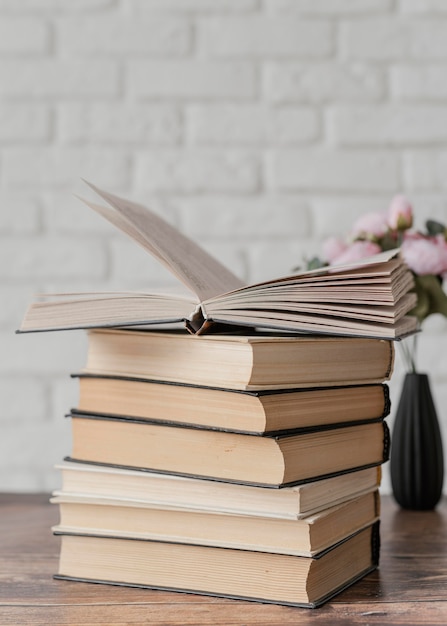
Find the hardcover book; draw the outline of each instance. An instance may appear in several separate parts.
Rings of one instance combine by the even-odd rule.
[[[270,433],[335,424],[360,422],[388,415],[390,407],[388,386],[384,384],[370,384],[342,387],[327,387],[308,389],[282,389],[258,391],[243,391],[115,376],[79,375],[79,400],[76,410],[86,413],[94,413],[119,417],[126,417],[227,430],[235,432]]]
[[[313,557],[308,557],[169,542],[65,534],[61,535],[61,551],[58,578],[91,582],[136,586],[290,605],[314,608],[375,569],[378,563],[380,547],[379,531],[377,522]]]
[[[67,461],[57,466],[62,475],[62,489],[54,492],[55,496],[68,495],[78,498],[87,498],[124,499],[130,504],[135,503],[150,504],[164,508],[187,508],[192,510],[297,520],[378,489],[381,479],[381,466],[372,467],[294,486],[278,489],[213,480],[186,477],[180,475],[128,469],[85,463]]]
[[[383,463],[389,456],[389,432],[385,421],[381,420],[339,427],[328,427],[310,431],[286,433],[281,435],[254,435],[153,423],[146,421],[71,413],[72,430],[72,454],[69,460],[159,471],[276,487],[300,483]]]
[[[414,286],[413,276],[402,260],[397,250],[384,253],[354,263],[305,272],[247,286],[236,276],[199,246],[157,215],[140,205],[91,186],[109,204],[108,208],[88,201],[89,206],[134,240],[170,270],[187,288],[192,295],[184,297],[151,293],[111,293],[50,295],[30,305],[19,331],[120,326],[184,323],[190,332],[202,334],[222,325],[260,327],[298,332],[381,337],[395,339],[416,331],[417,318],[405,315],[416,305],[416,293],[410,293]]]
[[[392,373],[394,362],[394,343],[388,340],[364,338],[260,333],[246,335],[232,334],[216,334],[198,337],[184,332],[163,332],[114,329],[98,329],[88,332],[88,349],[86,366],[83,370],[84,374],[122,376],[243,390],[301,388],[378,383],[388,379]]]
[[[312,557],[379,519],[380,506],[378,491],[358,497],[310,516],[297,520],[217,512],[210,510],[197,511],[188,507],[161,507],[151,503],[131,502],[121,498],[113,499],[94,496],[74,496],[63,492],[53,496],[51,502],[59,506],[60,523],[52,529],[57,534],[81,534],[185,543]]]

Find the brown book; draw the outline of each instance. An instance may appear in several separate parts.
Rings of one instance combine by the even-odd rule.
[[[239,391],[191,385],[109,376],[81,375],[79,379],[79,400],[77,411],[128,417],[243,432],[264,433],[306,428],[331,424],[351,423],[384,417],[389,413],[390,404],[388,387],[382,384],[293,390]]]
[[[246,483],[280,486],[304,482],[383,463],[388,458],[389,438],[388,430],[384,421],[375,421],[356,425],[279,435],[254,435],[160,424],[144,421],[72,413],[72,455],[70,460],[160,471]]]
[[[97,329],[89,332],[87,363],[83,372],[87,374],[122,376],[243,390],[250,390],[321,387],[381,383],[390,377],[394,362],[394,344],[389,340],[346,337],[320,336],[275,335],[258,333],[247,335],[219,335],[197,336],[182,332],[160,332],[112,329]]]
[[[168,542],[62,534],[60,560],[57,578],[145,587],[298,606],[314,608],[376,568],[379,557],[380,543],[378,525],[375,523],[314,557],[308,557]]]
[[[161,508],[188,508],[192,510],[278,518],[294,520],[311,515],[355,497],[377,490],[381,480],[381,466],[376,466],[294,486],[277,489],[212,480],[186,477],[178,475],[127,469],[76,462],[65,462],[57,466],[61,473],[62,487],[60,491],[54,491],[55,495],[68,495],[78,498],[91,498],[95,497],[115,499],[124,498],[131,504],[135,502],[145,504],[150,503]]]
[[[416,305],[416,294],[410,292],[414,285],[413,277],[396,250],[384,253],[342,266],[333,266],[247,286],[223,265],[161,218],[144,207],[91,186],[108,204],[107,208],[88,201],[89,206],[138,243],[176,276],[190,292],[185,296],[128,292],[108,293],[48,295],[44,301],[32,303],[21,325],[21,331],[177,323],[184,323],[191,332],[205,333],[216,325],[260,327],[298,332],[381,337],[392,339],[414,332],[417,327],[417,318],[405,315]]]
[[[308,517],[296,520],[215,512],[211,510],[198,511],[190,508],[162,508],[151,503],[131,502],[125,499],[112,499],[95,496],[75,496],[62,492],[52,497],[51,502],[59,506],[60,523],[52,529],[57,534],[69,533],[175,542],[303,556],[313,556],[379,519],[379,494],[375,491],[347,501]]]

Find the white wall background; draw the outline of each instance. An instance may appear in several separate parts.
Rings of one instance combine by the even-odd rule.
[[[348,230],[354,218],[365,211],[385,209],[394,192],[405,192],[415,205],[419,227],[428,216],[447,221],[447,1],[441,0],[0,0],[0,491],[49,491],[59,483],[53,465],[70,451],[69,423],[63,416],[76,401],[76,384],[68,376],[84,364],[86,344],[83,332],[21,336],[14,335],[27,303],[38,290],[173,287],[175,283],[154,261],[84,207],[72,194],[85,192],[80,177],[154,207],[248,281],[286,273],[306,255],[318,252],[324,237]],[[447,326],[443,319],[432,319],[420,341],[420,367],[430,372],[447,447]],[[398,359],[391,397],[397,398],[403,371]],[[390,489],[386,471],[383,489]]]

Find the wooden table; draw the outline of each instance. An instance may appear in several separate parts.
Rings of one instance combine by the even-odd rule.
[[[51,534],[50,527],[58,521],[58,507],[49,504],[47,495],[20,495],[6,494],[0,496],[0,625],[24,626],[29,625],[128,625],[135,624],[180,625],[285,624],[322,624],[334,626],[352,624],[372,625],[401,624],[416,625],[447,624],[447,501],[434,512],[411,512],[399,510],[390,497],[382,498],[382,552],[380,568],[317,610],[294,608],[186,594],[54,580],[52,576],[57,570],[59,540]]]

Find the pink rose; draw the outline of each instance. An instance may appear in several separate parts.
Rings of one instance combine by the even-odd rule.
[[[388,228],[387,216],[386,213],[380,212],[369,212],[358,218],[354,224],[352,234],[354,238],[363,237],[361,238],[371,239],[380,238],[387,232]]]
[[[322,246],[323,254],[323,258],[330,264],[347,249],[348,245],[341,239],[337,237],[331,237],[324,241]]]
[[[354,242],[340,255],[334,259],[334,263],[339,264],[349,263],[350,262],[360,260],[367,257],[380,253],[381,249],[379,245],[370,241],[359,240]]]
[[[432,237],[417,238],[409,237],[405,239],[401,247],[402,254],[405,261],[411,270],[418,275],[424,275],[428,274],[441,275],[447,272],[447,244],[442,236]]]
[[[388,224],[391,229],[396,230],[405,230],[411,227],[413,223],[413,209],[407,198],[404,195],[400,194],[393,197],[388,210]]]

